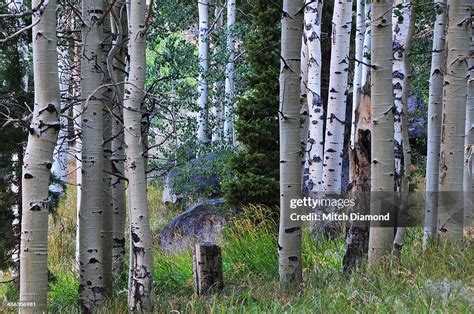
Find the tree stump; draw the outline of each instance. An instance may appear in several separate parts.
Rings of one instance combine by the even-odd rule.
[[[203,243],[199,244],[196,244],[193,253],[193,267],[195,288],[198,295],[208,294],[206,293],[221,291],[224,286],[223,279],[221,250],[219,246],[212,243]]]

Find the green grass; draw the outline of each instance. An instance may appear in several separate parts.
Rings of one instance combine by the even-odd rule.
[[[242,215],[234,218],[224,232],[226,241],[222,248],[225,289],[219,294],[202,298],[193,293],[192,258],[189,251],[165,255],[156,245],[154,257],[155,312],[164,313],[175,311],[186,313],[204,312],[209,313],[321,313],[369,312],[426,313],[470,313],[474,305],[474,248],[472,238],[467,237],[465,249],[460,251],[447,247],[434,248],[423,253],[421,238],[422,230],[415,228],[408,229],[400,263],[390,258],[369,270],[365,264],[349,275],[342,274],[342,257],[344,253],[344,241],[343,237],[330,241],[314,242],[308,231],[304,231],[302,240],[303,248],[304,283],[300,290],[291,295],[280,292],[278,280],[277,227],[269,218],[272,210],[250,205]],[[50,284],[49,303],[51,313],[78,313],[77,302],[77,279],[73,270],[74,234],[64,234],[71,231],[75,221],[74,214],[64,208],[71,200],[63,200],[59,213],[62,219],[51,222],[50,269],[53,274]],[[113,298],[107,300],[101,313],[127,313],[127,274],[116,280]],[[159,188],[149,190],[155,205],[150,206],[152,219],[161,219],[155,226],[162,225],[172,217],[154,194]],[[0,285],[0,300],[14,300],[16,293],[12,285]],[[64,240],[58,241],[55,236],[60,231]]]

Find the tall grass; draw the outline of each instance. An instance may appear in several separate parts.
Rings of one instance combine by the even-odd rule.
[[[290,295],[279,292],[277,238],[278,225],[273,220],[275,211],[261,206],[248,206],[239,216],[233,217],[224,231],[224,243],[222,247],[225,288],[220,294],[200,297],[194,294],[191,253],[187,251],[170,254],[162,252],[155,242],[154,257],[155,313],[164,313],[175,311],[186,313],[337,313],[343,312],[454,313],[470,313],[474,307],[474,249],[472,237],[467,237],[465,249],[461,251],[445,246],[423,252],[421,240],[422,229],[408,228],[400,264],[396,259],[390,258],[370,269],[364,264],[350,274],[343,274],[341,262],[344,251],[344,238],[314,242],[309,232],[304,229],[302,240],[304,284],[297,293]],[[51,220],[49,265],[51,273],[49,299],[50,313],[78,313],[77,300],[77,277],[74,271],[75,203],[71,195],[61,202],[57,218]],[[178,208],[167,212],[167,207],[161,203],[160,188],[152,185],[149,190],[150,215],[154,239],[158,239],[159,230],[177,213]],[[127,275],[125,272],[114,284],[114,296],[107,300],[104,307],[99,313],[127,313]],[[0,300],[12,300],[17,292],[9,285],[0,285]]]

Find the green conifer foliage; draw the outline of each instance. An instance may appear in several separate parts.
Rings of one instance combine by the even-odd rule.
[[[233,176],[223,184],[223,189],[227,203],[235,205],[253,203],[258,203],[272,206],[278,204],[279,198],[279,176],[278,171],[279,145],[278,141],[279,135],[278,111],[279,105],[279,81],[280,53],[280,35],[281,1],[253,0],[248,3],[247,7],[250,17],[249,31],[245,36],[243,44],[249,69],[243,76],[246,83],[245,92],[237,99],[235,111],[236,118],[235,127],[238,143],[246,149],[237,153],[230,159],[229,165]]]

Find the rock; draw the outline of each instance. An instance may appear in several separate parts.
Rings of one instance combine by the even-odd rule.
[[[233,211],[226,211],[224,207],[224,199],[213,199],[194,205],[178,216],[167,226],[163,229],[160,235],[160,245],[163,250],[169,252],[174,252],[192,248],[196,243],[207,242],[220,243],[222,240],[222,230]]]

